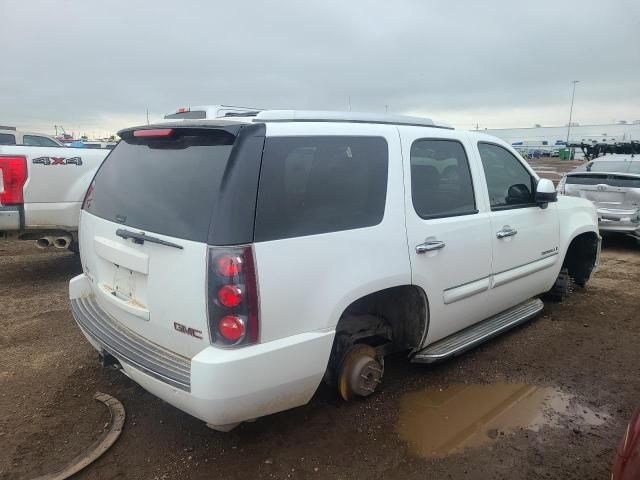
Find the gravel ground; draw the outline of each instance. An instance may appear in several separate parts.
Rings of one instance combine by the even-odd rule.
[[[81,479],[276,478],[370,479],[374,478],[433,479],[607,479],[616,446],[633,411],[640,403],[639,346],[640,334],[639,314],[640,248],[631,239],[615,238],[605,240],[599,271],[585,290],[579,289],[564,303],[547,305],[541,317],[453,360],[433,366],[412,365],[401,355],[389,359],[382,388],[368,400],[343,403],[323,385],[308,405],[245,424],[227,434],[211,431],[202,423],[153,397],[121,374],[98,366],[96,355],[74,324],[67,302],[67,281],[81,270],[78,258],[66,252],[37,250],[31,242],[0,242],[0,479],[28,479],[61,467],[99,436],[109,418],[105,409],[91,398],[96,390],[108,393],[122,401],[128,414],[124,430],[116,444],[101,458],[76,477]],[[570,419],[534,432],[524,429],[502,435],[492,435],[491,443],[437,459],[416,456],[397,431],[402,399],[428,388],[444,388],[455,383],[496,383],[512,382],[559,389],[587,408],[609,415],[604,424],[597,426],[575,423]]]
[[[558,183],[564,174],[583,164],[584,160],[560,160],[556,157],[540,157],[542,158],[532,159],[528,162],[540,177],[550,179],[556,184]]]

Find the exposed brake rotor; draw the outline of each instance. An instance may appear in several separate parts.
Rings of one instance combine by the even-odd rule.
[[[352,346],[345,354],[340,369],[338,381],[338,389],[342,398],[347,401],[357,396],[365,397],[372,394],[381,382],[383,374],[383,367],[376,357],[376,352],[374,348],[368,345],[360,344]]]

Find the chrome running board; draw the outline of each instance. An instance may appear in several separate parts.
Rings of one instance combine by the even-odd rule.
[[[478,345],[510,329],[535,317],[543,308],[544,304],[540,299],[536,298],[524,302],[456,333],[438,341],[417,352],[411,361],[415,363],[433,363],[461,353]]]

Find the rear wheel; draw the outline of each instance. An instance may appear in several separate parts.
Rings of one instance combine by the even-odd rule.
[[[363,344],[355,344],[345,354],[340,365],[338,379],[338,389],[341,396],[344,400],[350,400],[356,397],[366,397],[372,394],[381,382],[383,374],[383,367],[377,358],[376,351],[373,347]]]

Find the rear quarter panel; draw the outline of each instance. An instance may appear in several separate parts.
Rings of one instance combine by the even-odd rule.
[[[360,126],[351,124],[328,124],[299,123],[286,125],[267,124],[267,136],[324,135],[381,136],[386,139],[389,151],[388,182],[384,217],[380,224],[370,227],[287,239],[256,243],[255,247],[260,299],[261,339],[265,342],[300,333],[334,328],[343,312],[350,303],[369,293],[394,286],[411,283],[411,278],[404,217],[402,164],[398,128],[381,125]]]

